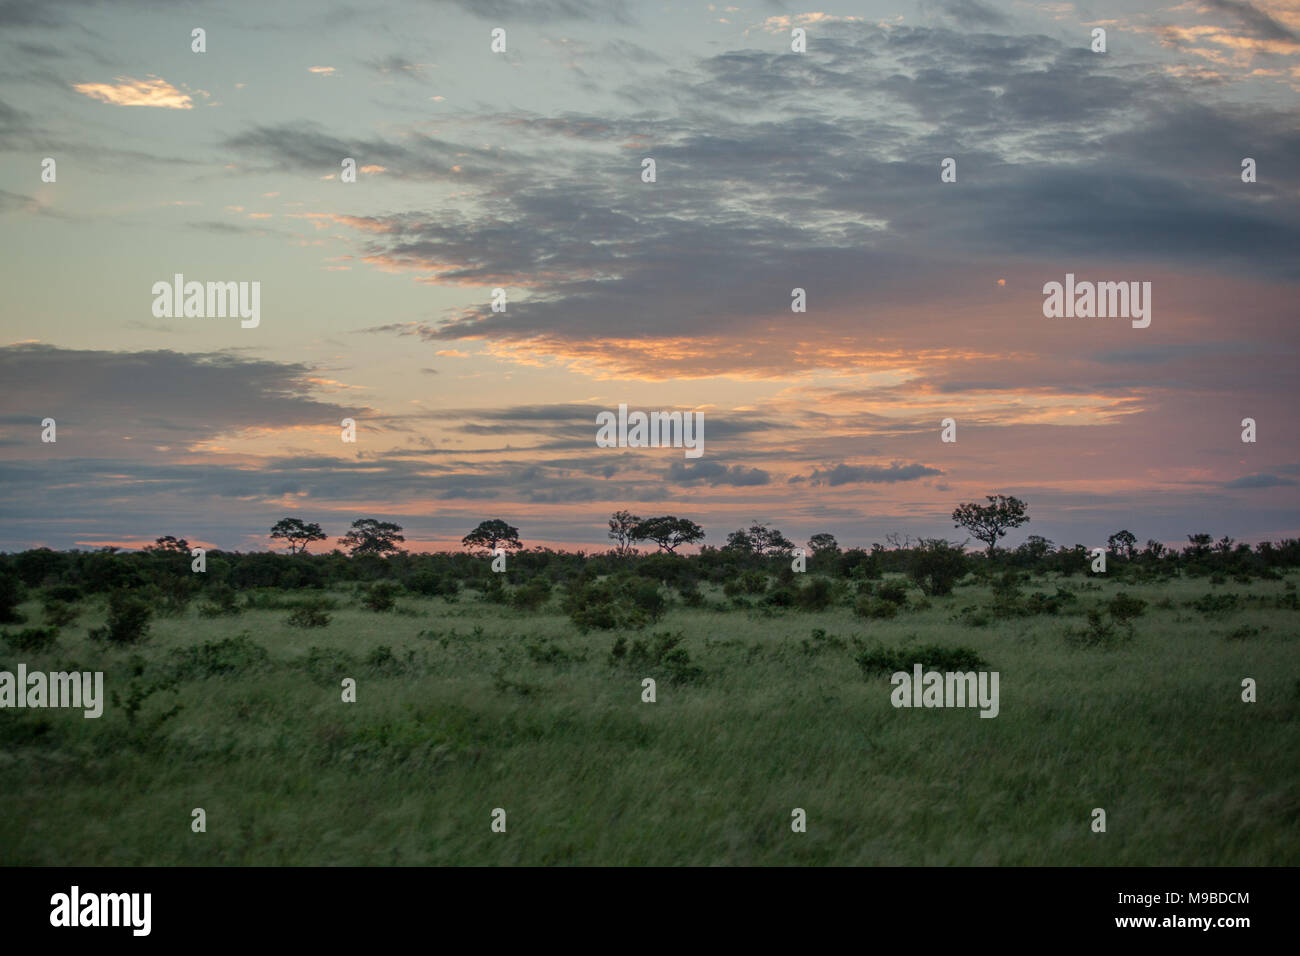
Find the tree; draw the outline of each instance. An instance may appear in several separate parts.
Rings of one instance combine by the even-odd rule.
[[[834,535],[827,533],[819,533],[813,535],[807,543],[811,555],[816,556],[824,552],[828,554],[840,554],[840,548]]]
[[[930,539],[922,538],[908,556],[907,571],[912,580],[919,585],[927,595],[938,596],[950,594],[955,583],[966,574],[968,558],[962,546],[950,543],[944,539]]]
[[[955,527],[966,528],[975,538],[988,544],[988,556],[992,558],[998,540],[1006,534],[1008,530],[1018,527],[1029,521],[1026,503],[1014,497],[998,495],[985,496],[989,504],[985,506],[974,503],[964,503],[954,510],[951,517],[956,523]]]
[[[1016,549],[1015,553],[1024,557],[1029,564],[1037,566],[1053,551],[1054,543],[1050,540],[1038,535],[1029,535],[1026,541]]]
[[[179,539],[173,536],[167,535],[156,539],[154,545],[146,546],[143,550],[147,552],[165,552],[189,554],[190,548],[188,542],[184,539]]]
[[[617,552],[624,555],[630,553],[635,540],[633,535],[638,525],[642,524],[642,519],[626,510],[621,510],[612,514],[609,520],[609,528],[608,537],[617,542]]]
[[[273,526],[269,535],[271,539],[280,539],[288,541],[290,546],[290,553],[306,553],[307,545],[314,541],[326,540],[327,536],[318,523],[304,523],[301,519],[293,517],[287,517],[282,519]]]
[[[1107,545],[1108,551],[1113,554],[1130,560],[1135,556],[1137,537],[1127,530],[1122,530],[1108,537]]]
[[[672,516],[661,516],[646,519],[638,524],[633,532],[633,540],[640,541],[646,540],[653,541],[664,551],[674,554],[676,548],[686,544],[692,544],[703,539],[704,531],[700,526],[692,521]]]
[[[794,544],[777,530],[755,523],[747,531],[743,529],[728,534],[727,542],[721,550],[764,555],[773,554],[788,554],[794,549]]]
[[[500,547],[510,551],[520,550],[523,546],[518,537],[518,529],[499,519],[490,519],[482,522],[472,531],[462,539],[462,544],[468,548],[484,549],[489,553]]]
[[[338,543],[350,549],[351,556],[371,554],[380,556],[401,551],[394,542],[404,542],[405,538],[400,533],[402,529],[399,525],[370,518],[364,518],[353,521],[350,532],[338,539]]]
[[[1183,549],[1184,556],[1194,560],[1209,555],[1213,540],[1212,535],[1204,532],[1192,535],[1188,535],[1189,546]]]

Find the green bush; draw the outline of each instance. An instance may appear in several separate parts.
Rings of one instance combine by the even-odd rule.
[[[449,599],[455,597],[460,591],[460,581],[449,575],[444,577],[431,570],[425,570],[414,573],[405,583],[405,587],[411,592],[431,597],[442,596]]]
[[[943,596],[951,593],[956,583],[968,572],[968,559],[962,548],[950,544],[944,539],[923,539],[918,547],[912,550],[908,557],[907,573],[927,596]]]
[[[925,671],[960,672],[985,670],[989,664],[973,649],[961,646],[949,647],[933,644],[908,648],[873,647],[864,649],[856,659],[865,678],[880,674],[891,675],[900,671],[910,672],[918,662]]]
[[[19,578],[11,574],[5,573],[0,573],[0,623],[11,624],[23,623],[26,619],[17,609],[24,599],[23,586]]]
[[[1143,614],[1147,605],[1146,601],[1132,597],[1124,592],[1119,592],[1107,605],[1107,611],[1116,622],[1122,624],[1127,624]]]
[[[547,577],[540,575],[536,575],[525,585],[515,590],[510,598],[510,605],[518,610],[529,611],[536,611],[548,601],[553,586]]]
[[[688,652],[680,645],[683,635],[664,632],[653,635],[649,641],[638,638],[629,647],[625,637],[616,638],[609,657],[610,664],[624,669],[641,677],[652,677],[658,682],[680,684],[697,682],[703,679],[704,669],[692,663]]]
[[[822,611],[828,608],[833,600],[833,594],[830,582],[823,577],[817,576],[811,578],[805,585],[794,593],[794,605],[803,611]]]
[[[321,604],[303,604],[293,610],[286,622],[291,626],[306,628],[327,627],[331,621],[331,617]]]
[[[399,592],[397,586],[390,582],[377,582],[364,592],[362,604],[369,609],[378,613],[388,612],[394,609],[396,602],[396,597]]]
[[[81,609],[75,604],[47,600],[43,605],[43,617],[46,624],[55,628],[59,628],[69,626],[75,623],[81,613]]]
[[[568,583],[561,607],[582,632],[594,629],[641,628],[658,619],[667,605],[656,582],[621,575],[590,583],[581,579]]]
[[[868,593],[860,593],[855,600],[854,609],[858,615],[869,619],[890,619],[896,616],[899,609],[899,605],[873,596]]]
[[[1211,594],[1206,594],[1192,602],[1190,606],[1204,615],[1209,616],[1223,615],[1238,608],[1238,596],[1232,593],[1224,594]]]
[[[110,597],[108,605],[108,616],[106,626],[90,630],[89,636],[92,640],[105,641],[118,646],[140,643],[146,639],[151,626],[152,611],[150,605],[143,599],[130,592],[124,591],[115,591]]]
[[[268,666],[269,654],[265,648],[253,642],[249,632],[243,632],[237,636],[215,641],[208,641],[196,646],[173,649],[169,655],[169,671],[176,680],[196,680],[241,673],[254,668]]]
[[[352,676],[358,665],[356,658],[342,650],[312,646],[308,650],[307,654],[301,665],[314,680],[324,683],[337,685],[343,677]]]
[[[1087,626],[1081,630],[1069,630],[1066,635],[1066,644],[1078,647],[1099,647],[1103,649],[1112,649],[1131,640],[1133,636],[1131,627],[1121,628],[1104,618],[1100,610],[1092,609],[1087,612]]]
[[[6,644],[18,651],[29,652],[41,652],[52,646],[56,641],[59,631],[58,627],[35,627],[24,629],[16,633],[6,632],[1,635]]]
[[[240,613],[241,609],[238,603],[238,593],[227,584],[217,584],[207,591],[207,601],[199,607],[199,614],[204,617],[232,616]]]

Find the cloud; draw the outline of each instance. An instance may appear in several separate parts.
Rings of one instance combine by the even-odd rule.
[[[1260,473],[1244,476],[1223,484],[1223,487],[1233,489],[1253,489],[1286,486],[1295,486],[1299,483],[1294,480],[1273,475]]]
[[[748,468],[738,465],[727,466],[717,462],[707,461],[698,462],[673,462],[665,474],[667,480],[678,484],[689,485],[703,483],[712,486],[753,487],[769,485],[771,477],[767,471],[756,468]]]
[[[66,349],[40,344],[0,347],[0,377],[8,393],[5,419],[19,438],[30,436],[25,423],[52,416],[60,425],[58,449],[98,450],[106,454],[121,455],[124,435],[139,443],[179,443],[183,448],[246,428],[272,429],[306,426],[336,426],[343,416],[359,417],[369,409],[322,401],[313,397],[315,370],[306,365],[252,359],[228,352],[184,354],[173,351],[120,352]]]
[[[633,23],[629,0],[443,0],[480,19],[500,21],[503,26],[511,22],[537,24],[571,20],[596,21],[604,20],[624,25]]]
[[[1009,23],[1009,18],[994,8],[977,0],[922,0],[922,11],[936,10],[961,24],[973,24],[981,26],[1001,26]]]
[[[1231,15],[1253,36],[1265,40],[1300,42],[1300,35],[1285,26],[1267,13],[1248,2],[1238,2],[1238,0],[1203,0],[1208,7]]]
[[[835,487],[847,484],[870,483],[891,483],[916,480],[924,477],[943,475],[943,470],[919,464],[904,464],[894,463],[888,466],[856,466],[840,464],[828,469],[815,469],[809,478],[814,486],[825,485]]]
[[[102,83],[86,83],[74,84],[73,88],[78,92],[111,105],[126,106],[140,106],[186,110],[194,108],[190,95],[179,90],[166,81],[158,77],[142,80],[118,76],[116,84]]]

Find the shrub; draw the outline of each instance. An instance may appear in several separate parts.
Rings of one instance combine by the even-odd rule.
[[[291,626],[308,628],[327,627],[332,619],[321,604],[303,604],[295,608],[287,619],[287,623]]]
[[[733,597],[743,594],[761,595],[767,590],[768,576],[762,571],[745,571],[725,583],[723,590],[726,597]]]
[[[869,619],[890,619],[896,616],[899,608],[897,604],[877,598],[868,593],[862,593],[855,599],[854,610],[858,615]]]
[[[552,589],[552,585],[549,579],[541,575],[536,575],[525,585],[515,590],[510,599],[510,605],[519,610],[530,611],[536,611],[549,599]]]
[[[21,582],[16,576],[6,573],[0,573],[0,623],[23,623],[26,618],[17,610],[23,599],[23,587]]]
[[[901,607],[907,603],[907,586],[894,582],[881,584],[877,589],[875,595],[878,599]]]
[[[966,574],[968,569],[968,560],[962,548],[949,544],[945,539],[923,539],[918,547],[912,550],[908,557],[907,573],[927,596],[940,596],[950,594],[956,582]]]
[[[18,651],[29,652],[39,652],[47,649],[54,644],[59,631],[58,627],[36,627],[24,629],[16,633],[5,632],[2,636],[6,644]]]
[[[812,578],[801,588],[794,593],[794,605],[803,611],[823,611],[831,605],[833,598],[831,584],[827,579],[818,576]]]
[[[811,640],[802,638],[800,643],[803,653],[811,655],[818,654],[828,649],[843,649],[848,645],[843,639],[834,635],[830,635],[822,628],[814,628],[811,633]]]
[[[207,593],[207,601],[199,607],[199,615],[206,617],[214,617],[240,614],[241,610],[238,603],[238,593],[227,584],[219,584],[209,589]]]
[[[1042,592],[1035,592],[1026,598],[1023,605],[1024,612],[1029,615],[1047,614],[1052,615],[1059,613],[1066,604],[1077,601],[1077,596],[1071,592],[1058,586],[1055,594],[1050,596]]]
[[[785,586],[775,588],[767,594],[763,601],[764,604],[770,607],[780,607],[785,608],[794,607],[796,600],[796,591],[791,587]]]
[[[1253,637],[1258,636],[1260,632],[1259,628],[1246,625],[1241,625],[1225,635],[1225,639],[1230,640],[1244,640]]]
[[[1066,633],[1066,644],[1078,647],[1099,647],[1103,649],[1112,649],[1132,639],[1133,635],[1131,627],[1121,629],[1105,619],[1100,610],[1092,609],[1087,612],[1087,626],[1082,630],[1071,630]]]
[[[701,680],[704,674],[703,669],[690,661],[689,653],[679,645],[683,635],[664,632],[653,635],[649,642],[638,638],[628,647],[626,638],[620,637],[614,642],[609,659],[612,666],[621,666],[641,677],[650,676],[661,682],[674,683],[689,683]]]
[[[1238,605],[1238,595],[1230,594],[1206,594],[1191,603],[1191,607],[1207,616],[1222,615],[1236,609]]]
[[[240,673],[253,668],[266,666],[270,659],[266,649],[252,641],[249,632],[243,632],[235,637],[205,642],[200,645],[172,650],[169,657],[171,675],[177,680],[195,680]]]
[[[569,582],[561,605],[581,631],[585,632],[591,629],[640,628],[657,619],[666,605],[656,583],[635,578],[620,576],[592,583],[581,579]]]
[[[106,626],[90,630],[89,636],[92,640],[105,641],[117,645],[125,645],[138,643],[146,639],[151,625],[152,610],[146,601],[130,592],[116,591],[110,597],[108,605],[108,616]]]
[[[865,678],[880,674],[890,675],[900,671],[911,672],[916,664],[921,663],[923,670],[960,671],[982,670],[988,667],[987,662],[972,648],[960,646],[953,647],[932,644],[908,648],[873,647],[864,649],[857,657],[857,662]]]
[[[442,596],[450,599],[458,594],[460,587],[460,581],[452,576],[442,576],[431,570],[423,570],[415,573],[405,582],[405,586],[409,591],[426,596]]]
[[[364,665],[374,668],[384,668],[393,665],[397,663],[397,659],[393,653],[391,647],[384,645],[378,645],[371,650],[364,659]]]
[[[1127,624],[1132,620],[1142,615],[1147,607],[1147,602],[1130,596],[1124,592],[1120,592],[1107,604],[1107,611],[1116,622],[1122,624]]]
[[[364,594],[362,601],[363,605],[369,609],[379,613],[392,611],[395,607],[398,590],[397,586],[390,582],[376,582]]]
[[[80,615],[81,610],[77,605],[47,599],[43,606],[43,615],[45,623],[55,628],[63,627],[72,625]]]
[[[342,650],[312,646],[308,650],[306,657],[301,665],[314,679],[324,683],[331,683],[337,686],[340,679],[347,676],[357,668],[357,660],[352,655]]]

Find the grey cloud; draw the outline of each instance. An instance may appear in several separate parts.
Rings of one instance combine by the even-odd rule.
[[[1296,486],[1298,481],[1269,474],[1252,474],[1224,483],[1223,487],[1233,489],[1249,489],[1266,488],[1282,486]]]
[[[717,462],[702,461],[693,463],[681,462],[672,462],[666,473],[666,479],[678,484],[688,485],[701,483],[713,486],[753,487],[769,484],[771,475],[766,471],[756,468],[746,468],[740,465],[727,466]]]
[[[888,466],[856,466],[840,464],[828,469],[815,469],[810,478],[813,485],[826,485],[832,487],[848,484],[865,483],[890,483],[915,480],[925,477],[945,474],[942,470],[917,463],[904,465],[896,462]]]

